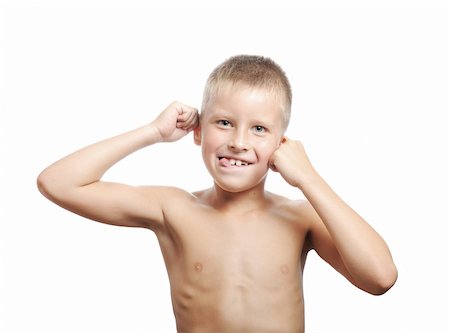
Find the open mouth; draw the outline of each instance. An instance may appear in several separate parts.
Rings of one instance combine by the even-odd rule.
[[[237,167],[247,166],[252,164],[252,163],[245,161],[237,159],[230,158],[224,157],[219,157],[219,163],[221,166],[228,167],[232,166]]]

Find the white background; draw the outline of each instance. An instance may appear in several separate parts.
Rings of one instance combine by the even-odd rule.
[[[390,246],[399,271],[398,283],[386,294],[376,298],[353,287],[315,255],[309,256],[305,272],[306,332],[449,332],[449,137],[448,133],[449,53],[449,10],[447,1],[269,2],[141,2],[124,1],[7,1],[0,4],[1,38],[0,161],[1,175],[0,280],[0,332],[175,332],[175,323],[171,308],[168,279],[155,236],[147,230],[115,227],[92,222],[61,209],[40,195],[34,181],[45,166],[80,147],[146,124],[174,99],[200,108],[202,88],[211,69],[231,55],[243,53],[270,56],[286,70],[294,91],[293,113],[288,136],[302,140],[314,165],[331,186],[381,233]],[[135,153],[112,168],[104,178],[134,184],[166,184],[194,191],[212,185],[191,135],[176,143],[157,145]],[[267,189],[296,199],[302,194],[282,182],[280,175],[270,174]]]

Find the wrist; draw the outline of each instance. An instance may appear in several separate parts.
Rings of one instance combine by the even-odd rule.
[[[152,144],[159,143],[164,141],[160,131],[157,127],[157,126],[152,123],[148,124],[149,125],[144,126],[146,130],[146,138],[147,136],[146,144],[147,146]]]
[[[311,170],[311,171],[301,177],[298,178],[296,182],[298,188],[302,190],[304,188],[311,186],[320,182],[323,180],[316,170]]]

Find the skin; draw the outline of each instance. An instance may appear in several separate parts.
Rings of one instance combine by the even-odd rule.
[[[307,254],[312,249],[358,288],[377,295],[386,292],[396,281],[397,271],[386,243],[373,228],[338,196],[314,169],[301,143],[284,137],[280,105],[272,95],[262,90],[241,87],[224,91],[212,100],[200,118],[196,109],[178,102],[172,103],[150,124],[84,148],[56,162],[44,170],[38,177],[38,187],[45,196],[62,207],[93,220],[114,225],[147,228],[156,233],[164,259],[170,281],[173,306],[178,332],[194,333],[199,332],[304,332],[303,270]],[[101,176],[116,162],[137,150],[159,142],[172,142],[180,139],[193,130],[195,143],[201,146],[204,162],[214,181],[211,188],[192,193],[169,187],[143,186],[137,187],[102,181]],[[265,191],[264,184],[269,168],[281,174],[288,183],[303,192],[307,200],[294,201]],[[244,161],[245,166],[230,166],[231,159]]]

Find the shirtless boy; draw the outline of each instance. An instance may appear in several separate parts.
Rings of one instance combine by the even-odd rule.
[[[66,209],[93,220],[114,225],[148,228],[156,234],[165,262],[170,282],[173,307],[178,333],[304,332],[304,310],[302,275],[307,253],[313,249],[327,262],[358,288],[375,295],[383,294],[396,282],[397,272],[387,245],[375,230],[336,194],[312,166],[301,143],[283,136],[289,121],[291,102],[291,88],[283,70],[270,59],[256,56],[235,56],[220,64],[211,74],[207,82],[200,116],[195,108],[176,102],[172,103],[151,123],[79,150],[49,166],[38,176],[38,187],[47,198]],[[212,187],[193,193],[172,187],[146,186],[135,187],[101,180],[102,175],[118,161],[139,149],[158,143],[179,140],[192,130],[196,144],[201,146],[204,162],[214,181]],[[307,200],[293,201],[265,190],[264,185],[269,168],[280,173],[286,182],[302,191]]]

